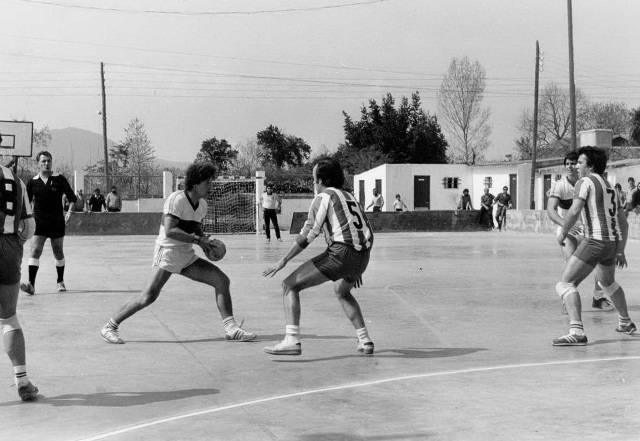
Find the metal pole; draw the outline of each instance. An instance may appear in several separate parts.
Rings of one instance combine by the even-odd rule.
[[[569,71],[570,93],[571,128],[571,147],[573,151],[577,150],[577,135],[576,112],[576,99],[574,75],[573,36],[572,13],[572,0],[567,0],[568,16],[568,32],[569,54]]]
[[[539,44],[536,40],[536,54],[535,77],[534,109],[533,122],[533,133],[532,158],[531,179],[530,202],[530,209],[535,209],[535,171],[536,167],[537,145],[538,115],[538,106],[539,84],[539,77],[540,57]]]
[[[108,157],[107,134],[107,128],[106,105],[105,80],[104,73],[104,64],[105,63],[101,62],[101,75],[102,97],[102,109],[103,133],[104,162],[104,166],[106,185],[105,191],[109,191],[110,186],[109,177]]]

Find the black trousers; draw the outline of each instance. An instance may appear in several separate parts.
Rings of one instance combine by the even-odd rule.
[[[275,229],[276,238],[280,239],[280,230],[278,224],[277,215],[275,209],[264,209],[264,217],[266,237],[270,240],[270,221],[273,221],[274,231]]]

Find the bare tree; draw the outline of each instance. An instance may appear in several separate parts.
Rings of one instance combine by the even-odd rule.
[[[234,175],[249,176],[253,176],[255,171],[262,168],[265,157],[265,153],[262,148],[255,139],[249,139],[249,140],[238,142],[236,146],[238,154],[232,163],[229,169],[229,172]]]
[[[625,136],[628,134],[631,124],[630,112],[625,103],[621,102],[610,101],[608,102],[598,102],[591,104],[588,108],[586,115],[586,127],[592,129],[608,129],[612,130],[614,135],[621,135]]]
[[[454,162],[473,164],[482,158],[489,145],[489,137],[492,129],[489,125],[490,109],[481,107],[485,88],[485,71],[478,61],[472,62],[466,57],[461,59],[455,58],[451,61],[448,71],[443,80],[438,95],[438,104],[441,117],[439,117],[449,142],[450,152],[450,159]]]

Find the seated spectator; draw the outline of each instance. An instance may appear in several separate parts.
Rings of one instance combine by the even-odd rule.
[[[472,206],[470,194],[468,189],[464,189],[463,194],[459,197],[457,205],[457,209],[466,210],[474,210],[473,206]]]

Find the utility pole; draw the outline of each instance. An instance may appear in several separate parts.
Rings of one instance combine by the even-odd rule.
[[[569,57],[569,71],[570,93],[571,138],[571,146],[573,151],[577,151],[577,135],[576,112],[576,99],[574,75],[574,65],[573,42],[572,8],[572,0],[567,0],[568,16],[568,35]]]
[[[536,53],[535,76],[534,108],[533,123],[533,135],[532,155],[531,178],[530,201],[530,209],[535,210],[535,175],[536,167],[537,145],[538,117],[538,107],[539,85],[540,55],[539,44],[536,40]]]
[[[107,133],[106,101],[105,83],[104,70],[104,64],[105,63],[101,62],[101,78],[102,100],[102,108],[101,115],[102,113],[103,133],[104,162],[104,169],[105,173],[106,185],[105,192],[108,192],[110,187],[109,177],[108,158]]]

